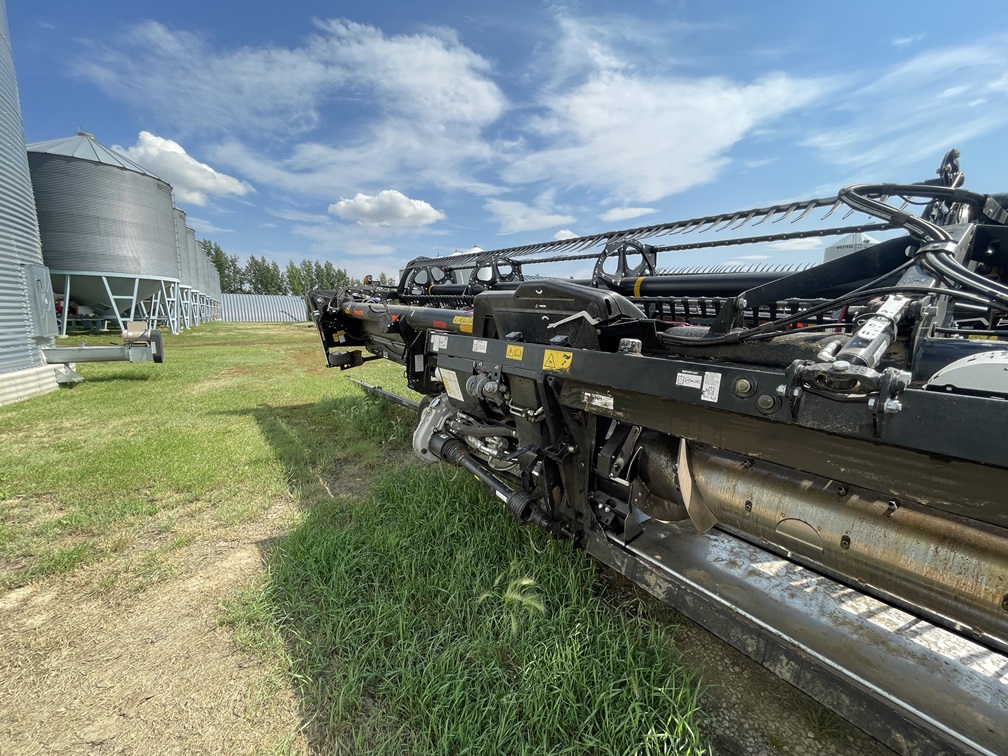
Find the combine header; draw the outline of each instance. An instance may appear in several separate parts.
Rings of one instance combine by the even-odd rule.
[[[311,292],[310,298],[329,366],[344,369],[380,356],[402,363],[409,387],[423,395],[413,445],[420,458],[462,466],[484,483],[516,518],[573,541],[899,752],[997,753],[1008,745],[1008,197],[965,191],[956,151],[951,151],[934,179],[923,183],[850,186],[828,197],[572,239],[410,262],[397,285]],[[883,240],[838,259],[801,270],[759,269],[661,270],[658,263],[677,251],[743,246],[856,232],[876,232]],[[787,232],[753,233],[785,221]],[[556,274],[581,268],[581,280]]]

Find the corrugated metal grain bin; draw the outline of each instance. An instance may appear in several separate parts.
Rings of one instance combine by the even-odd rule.
[[[205,256],[201,247],[196,240],[194,228],[186,227],[187,241],[190,252],[192,263],[192,288],[202,293],[206,293],[206,269]]]
[[[138,282],[137,299],[144,300],[161,288],[160,280],[178,281],[180,275],[176,238],[174,209],[170,185],[134,162],[102,145],[90,135],[82,132],[75,136],[31,144],[28,148],[28,159],[35,196],[44,259],[58,288],[60,274],[73,274],[73,297],[77,302],[101,308],[109,306],[104,282],[95,276],[130,278]]]
[[[0,162],[3,168],[0,172],[0,405],[57,388],[53,368],[45,365],[40,349],[50,343],[55,331],[55,318],[48,272],[43,265],[35,205],[32,192],[4,0],[0,0]]]
[[[229,322],[303,322],[308,320],[306,300],[302,297],[294,295],[230,294],[224,293],[222,297],[222,320]]]
[[[193,260],[188,243],[186,220],[186,213],[176,207],[174,213],[176,241],[180,264],[180,282],[183,287],[192,287],[192,270]]]

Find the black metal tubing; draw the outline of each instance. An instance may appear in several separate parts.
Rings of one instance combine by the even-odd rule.
[[[790,298],[809,298],[819,292],[847,284],[868,280],[874,280],[894,271],[907,262],[906,249],[913,241],[905,236],[888,240],[837,259],[745,291],[733,302],[727,302],[710,330],[712,334],[727,334],[736,324],[738,318],[745,309],[769,305]]]

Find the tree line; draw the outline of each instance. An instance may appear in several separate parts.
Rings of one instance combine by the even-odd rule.
[[[298,265],[291,260],[283,270],[276,261],[268,261],[266,257],[251,256],[243,267],[239,262],[237,255],[228,255],[217,243],[202,239],[201,244],[208,257],[219,273],[221,293],[290,294],[303,296],[313,289],[338,289],[349,286],[359,286],[362,282],[348,274],[345,269],[334,266],[330,261],[304,260]],[[384,284],[396,284],[397,280],[381,272],[377,282]]]

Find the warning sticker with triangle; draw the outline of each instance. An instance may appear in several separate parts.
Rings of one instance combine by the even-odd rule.
[[[569,373],[570,371],[573,359],[573,352],[546,349],[544,354],[542,366],[544,370],[549,370],[557,372]]]

